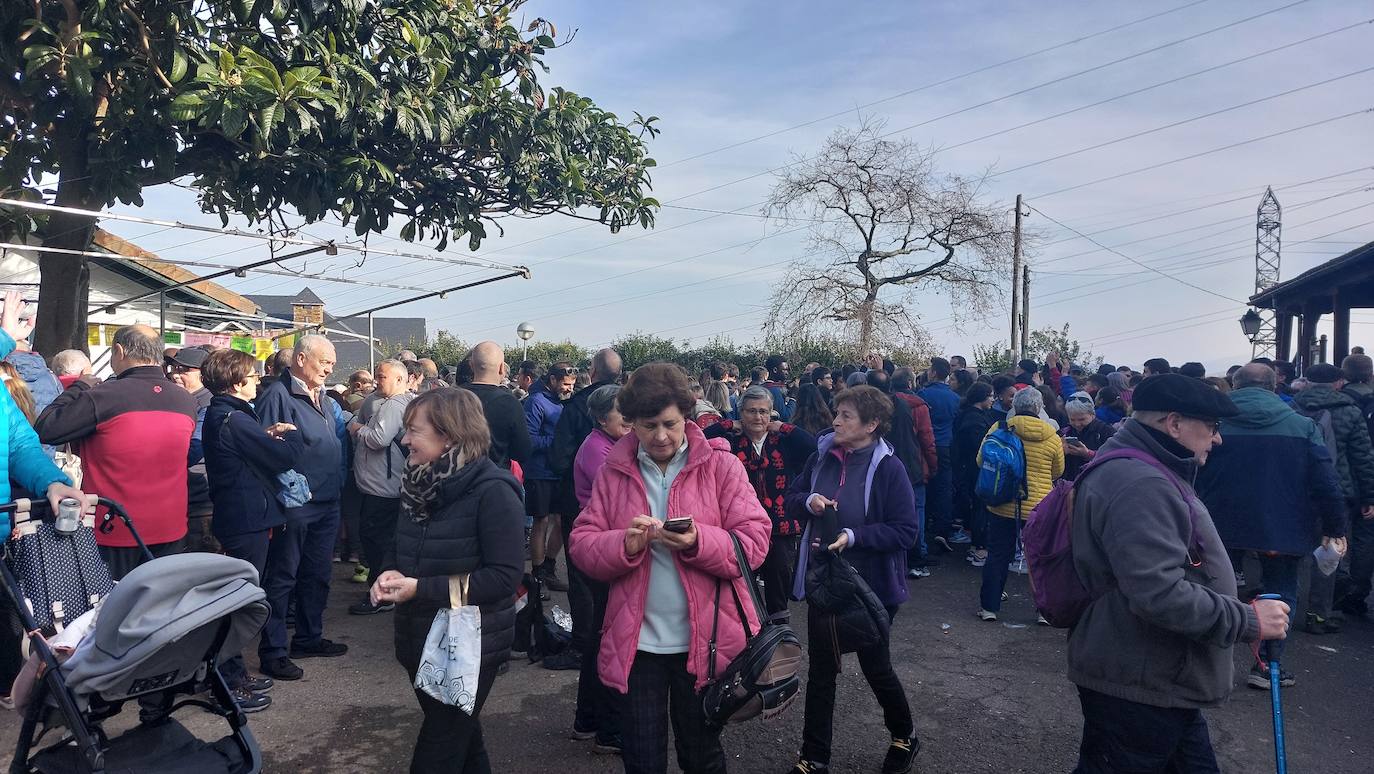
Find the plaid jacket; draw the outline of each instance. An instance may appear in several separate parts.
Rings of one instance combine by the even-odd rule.
[[[738,422],[731,420],[721,420],[703,431],[708,438],[722,438],[730,442],[730,449],[743,464],[760,503],[772,519],[774,536],[799,536],[803,530],[800,521],[787,517],[784,499],[788,486],[794,477],[800,473],[816,444],[814,436],[795,425],[783,423],[779,431],[769,432],[762,445],[762,454],[758,453]]]

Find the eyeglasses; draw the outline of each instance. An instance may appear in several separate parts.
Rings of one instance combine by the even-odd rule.
[[[1092,398],[1089,396],[1072,396],[1067,400],[1070,402],[1079,402],[1088,404],[1092,404]]]
[[[1213,434],[1219,433],[1221,423],[1220,419],[1206,418],[1183,414],[1180,414],[1181,417],[1199,422],[1208,427]]]
[[[573,365],[565,368],[551,368],[549,371],[549,375],[556,378],[563,378],[567,376],[575,376],[579,374],[579,369]]]

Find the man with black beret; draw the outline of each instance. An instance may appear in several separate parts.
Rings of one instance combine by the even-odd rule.
[[[1234,552],[1257,552],[1265,592],[1277,594],[1291,606],[1296,606],[1300,562],[1318,546],[1319,538],[1326,543],[1346,536],[1347,522],[1345,498],[1323,431],[1310,419],[1297,413],[1276,392],[1279,380],[1273,368],[1254,362],[1235,372],[1230,396],[1240,413],[1220,423],[1221,444],[1208,466],[1200,471],[1195,485],[1213,518],[1225,547]],[[1269,672],[1255,665],[1247,677],[1247,684],[1256,689],[1270,690]],[[1265,658],[1280,658],[1284,644],[1271,642],[1260,654]],[[1280,677],[1284,688],[1295,684],[1295,679],[1286,670]]]
[[[1134,391],[1134,413],[1097,454],[1129,449],[1153,459],[1114,459],[1082,477],[1075,490],[1072,541],[1075,570],[1094,599],[1068,636],[1068,678],[1078,686],[1084,721],[1077,772],[1092,774],[1125,771],[1218,771],[1202,708],[1216,706],[1229,696],[1233,683],[1232,645],[1286,637],[1290,606],[1274,599],[1245,604],[1236,598],[1237,589],[1228,557],[1208,511],[1189,485],[1219,443],[1218,420],[1239,414],[1231,400],[1200,380],[1166,372],[1143,381]]]

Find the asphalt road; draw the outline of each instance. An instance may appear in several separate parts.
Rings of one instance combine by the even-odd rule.
[[[912,704],[923,745],[916,772],[1068,772],[1074,765],[1081,721],[1076,692],[1064,677],[1065,632],[1036,626],[1024,577],[1012,576],[1002,622],[986,623],[976,620],[978,571],[948,558],[932,577],[914,582],[913,599],[900,611],[893,629],[893,659]],[[359,598],[364,587],[348,583],[346,568],[338,565],[325,635],[352,648],[343,658],[304,660],[305,680],[277,685],[272,708],[251,716],[251,726],[265,753],[267,772],[337,773],[405,771],[420,716],[413,694],[392,654],[390,615],[351,617],[345,607]],[[1369,774],[1374,765],[1374,622],[1354,619],[1341,634],[1318,637],[1296,634],[1284,662],[1299,682],[1284,693],[1290,768],[1296,773]],[[481,716],[494,771],[509,774],[620,772],[619,758],[592,754],[589,743],[569,741],[577,675],[519,662],[498,680]],[[1240,681],[1250,659],[1247,649],[1236,649],[1237,688],[1227,705],[1206,713],[1224,772],[1271,772],[1274,766],[1269,693],[1246,688]],[[888,741],[880,712],[852,656],[847,656],[836,708],[834,772],[877,772]],[[795,759],[803,716],[800,699],[780,719],[754,721],[726,730],[724,744],[733,772],[786,772]],[[179,718],[204,738],[215,738],[220,729],[209,716],[185,709]],[[13,713],[0,716],[0,749],[12,752],[18,723]],[[137,714],[128,710],[107,727],[115,733]],[[804,605],[794,602],[794,625],[804,628]]]

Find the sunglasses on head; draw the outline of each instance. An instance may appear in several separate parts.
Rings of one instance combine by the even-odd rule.
[[[563,378],[567,376],[575,376],[579,374],[579,369],[574,366],[563,368],[551,368],[548,373],[551,376],[555,378]]]

